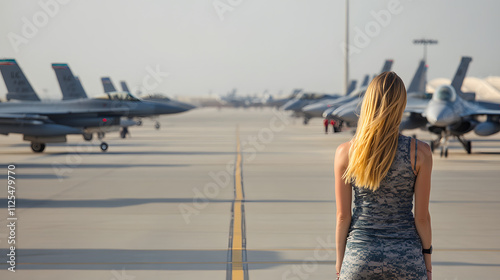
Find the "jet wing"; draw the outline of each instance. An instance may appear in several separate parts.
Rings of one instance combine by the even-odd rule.
[[[475,110],[469,115],[491,115],[500,116],[500,109],[497,110],[493,109],[486,109],[480,108]]]
[[[408,98],[407,101],[407,105],[405,109],[405,112],[415,113],[422,114],[425,110],[428,104],[429,100],[430,99],[414,98]]]
[[[0,114],[0,124],[14,124],[19,125],[17,124],[37,125],[41,125],[45,123],[51,122],[50,119],[46,116],[37,115],[21,114]]]
[[[0,134],[7,135],[11,133],[17,133],[32,137],[48,137],[63,136],[69,134],[82,134],[82,129],[54,123],[46,116],[27,114],[10,114],[2,113],[0,116]]]

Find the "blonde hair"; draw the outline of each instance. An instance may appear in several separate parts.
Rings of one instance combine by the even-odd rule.
[[[343,177],[346,183],[354,182],[358,186],[366,188],[374,191],[378,189],[382,180],[387,174],[396,154],[399,132],[399,127],[406,104],[406,90],[403,82],[399,76],[393,72],[384,72],[372,80],[365,93],[358,122],[357,131],[352,140],[349,152],[349,162]]]

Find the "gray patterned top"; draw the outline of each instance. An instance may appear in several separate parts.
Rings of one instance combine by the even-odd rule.
[[[413,196],[416,176],[413,171],[410,158],[410,150],[411,138],[406,136],[400,135],[398,139],[397,151],[393,162],[386,176],[381,182],[380,186],[375,192],[352,184],[355,194],[354,208],[348,238],[358,240],[364,240],[368,241],[374,238],[419,239],[415,226],[413,212]]]

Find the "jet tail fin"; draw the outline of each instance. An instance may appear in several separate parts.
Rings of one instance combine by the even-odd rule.
[[[71,70],[67,64],[63,63],[53,63],[52,67],[55,72],[63,96],[63,100],[69,100],[76,99],[87,98],[87,95],[84,90],[78,78],[74,76]]]
[[[370,76],[369,75],[365,75],[364,79],[362,83],[361,87],[367,87],[369,83]]]
[[[130,92],[130,91],[128,87],[126,82],[125,81],[121,81],[120,83],[122,90],[122,91],[127,92],[131,93]]]
[[[356,80],[352,80],[348,88],[347,89],[346,95],[348,95],[353,92],[356,88],[357,82]]]
[[[105,93],[114,92],[116,92],[116,89],[113,84],[110,78],[108,77],[102,77],[101,79],[103,87]]]
[[[455,90],[460,97],[466,100],[474,100],[475,98],[475,94],[468,93],[466,94],[461,91],[461,88],[467,72],[469,65],[473,58],[469,57],[462,57],[459,66],[455,75],[452,80],[451,85]]]
[[[40,99],[34,90],[21,69],[17,63],[15,59],[0,59],[0,72],[1,72],[6,86],[8,91],[6,98],[8,100],[14,99],[24,101],[40,101]]]
[[[418,67],[416,72],[407,90],[408,93],[417,92],[425,92],[426,88],[426,80],[427,66],[424,60],[421,60]]]
[[[84,90],[80,80],[78,76],[76,76],[74,77],[77,82],[78,89],[79,87],[82,93],[83,91],[84,97],[82,94],[82,98],[88,98],[85,92],[85,90]]]
[[[287,98],[291,99],[294,99],[297,95],[303,91],[302,89],[294,89],[290,96]]]
[[[380,73],[391,71],[392,67],[393,61],[392,59],[386,59]],[[373,75],[372,80],[377,76],[377,74]],[[366,81],[366,86],[368,86],[368,81]],[[365,78],[366,80],[366,77]]]
[[[392,59],[387,59],[384,64],[382,68],[381,73],[389,71],[391,71],[392,67],[393,61]]]

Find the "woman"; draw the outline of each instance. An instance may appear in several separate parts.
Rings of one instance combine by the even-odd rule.
[[[432,237],[430,215],[428,210],[432,164],[432,154],[428,145],[422,142],[399,134],[399,127],[406,104],[406,91],[403,81],[393,72],[384,72],[373,80],[366,91],[361,110],[356,133],[352,140],[341,145],[337,149],[335,157],[335,187],[337,210],[336,245],[337,251],[337,279],[432,279],[431,248]],[[354,209],[351,215],[352,189],[355,194]],[[412,213],[413,194],[415,198],[415,214]]]

